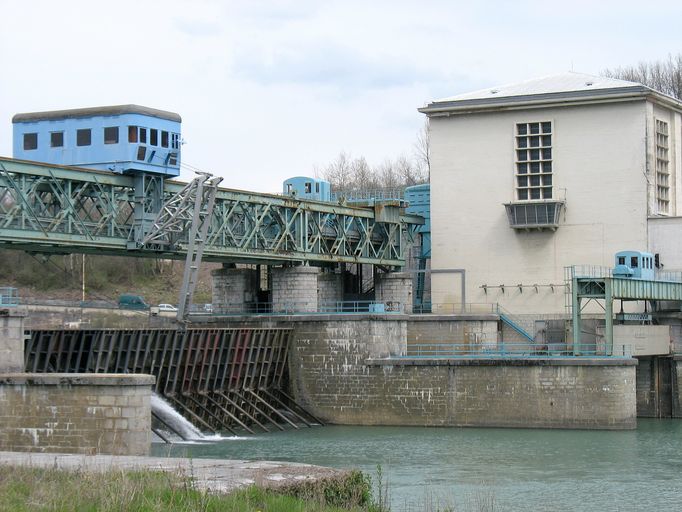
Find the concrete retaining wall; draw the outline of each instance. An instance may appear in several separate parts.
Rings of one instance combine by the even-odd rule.
[[[16,374],[0,374],[0,450],[93,454],[142,455],[149,454],[151,443],[151,413],[150,398],[154,377],[147,375],[77,374]]]
[[[407,322],[403,319],[389,320],[335,321],[295,323],[289,362],[292,390],[296,399],[314,414],[329,423],[363,425],[481,426],[560,428],[631,429],[636,427],[635,360],[599,358],[579,360],[536,359],[532,360],[499,360],[489,359],[467,360],[436,360],[396,358],[405,352],[406,346]]]

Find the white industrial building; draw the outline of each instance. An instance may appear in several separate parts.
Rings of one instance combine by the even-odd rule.
[[[682,269],[682,103],[637,83],[571,72],[433,101],[420,110],[429,117],[431,141],[431,185],[432,269],[465,269],[466,297],[462,298],[459,273],[433,273],[432,278],[432,300],[433,304],[498,303],[515,314],[561,314],[565,312],[564,267],[581,264],[613,267],[615,252],[627,249],[658,253],[665,270]]]

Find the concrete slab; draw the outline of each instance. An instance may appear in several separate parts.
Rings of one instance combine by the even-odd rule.
[[[9,466],[27,466],[53,469],[98,471],[102,472],[114,469],[125,470],[154,470],[192,477],[198,488],[215,492],[229,492],[255,484],[268,488],[275,488],[303,481],[313,481],[343,477],[349,471],[305,464],[288,462],[175,458],[99,455],[90,456],[69,454],[43,453],[0,452],[0,465]]]

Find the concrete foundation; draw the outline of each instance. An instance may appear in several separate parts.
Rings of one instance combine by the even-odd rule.
[[[148,455],[151,444],[151,390],[155,378],[148,375],[79,374],[40,374],[6,373],[0,375],[0,450],[14,451],[92,454]]]
[[[24,322],[26,314],[21,310],[14,308],[0,309],[0,373],[21,372],[24,368]]]
[[[239,312],[243,311],[244,304],[257,301],[258,293],[258,273],[256,269],[234,268],[220,268],[212,271],[211,274],[213,282],[212,291],[212,302],[214,311],[235,312]]]
[[[286,312],[318,312],[318,276],[320,269],[316,267],[302,266],[295,267],[276,267],[272,269],[272,304],[273,312],[279,313]]]
[[[607,358],[563,359],[431,359],[402,357],[406,351],[407,320],[402,319],[334,320],[295,322],[289,361],[290,377],[294,397],[313,414],[331,424],[441,426],[619,429],[636,428],[635,360]]]
[[[413,275],[408,273],[389,272],[375,275],[375,300],[386,304],[386,311],[400,311],[407,314],[412,313],[413,297]]]

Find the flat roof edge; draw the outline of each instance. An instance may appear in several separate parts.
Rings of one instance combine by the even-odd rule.
[[[677,109],[682,109],[682,103],[675,99],[658,93],[644,86],[639,87],[626,87],[615,89],[562,92],[486,98],[432,102],[417,110],[424,114],[463,110],[470,110],[476,108],[494,110],[492,109],[514,106],[531,106],[540,104],[557,103],[569,104],[572,102],[597,101],[604,101],[612,99],[644,99],[650,96],[674,105]]]
[[[121,105],[93,107],[73,109],[15,114],[12,119],[12,123],[16,123],[47,120],[57,120],[75,118],[101,116],[109,116],[127,114],[140,114],[159,118],[180,123],[182,122],[181,116],[176,113],[133,104]]]

